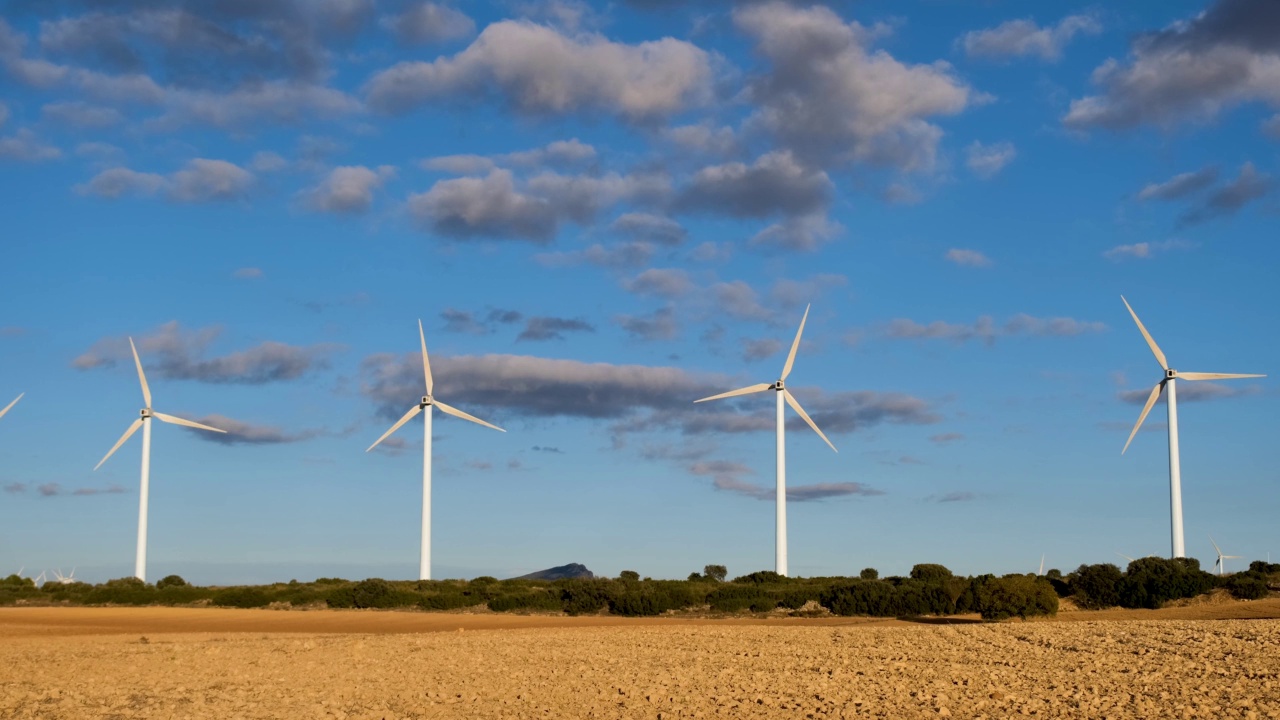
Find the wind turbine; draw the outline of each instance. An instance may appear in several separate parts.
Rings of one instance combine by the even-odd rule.
[[[785,381],[792,369],[810,306],[807,306],[779,379],[774,382],[754,385],[696,400],[697,403],[772,390],[776,391],[776,550],[775,561],[777,574],[784,576],[788,575],[787,550],[785,443],[784,438],[784,401],[821,437],[832,450],[838,452],[785,386]]]
[[[1209,536],[1217,555],[1217,559],[1215,563],[1219,576],[1223,576],[1225,573],[1225,559],[1238,559],[1242,556],[1224,555],[1211,536]]]
[[[18,401],[22,399],[26,392],[22,393],[10,403],[1,410],[0,411],[0,418],[2,418],[10,409],[16,405]]]
[[[431,566],[430,543],[431,479],[432,445],[432,406],[437,407],[444,413],[503,432],[503,429],[475,417],[433,398],[433,383],[421,320],[418,321],[426,392],[417,405],[413,407],[385,433],[365,451],[370,451],[416,415],[425,410],[424,416],[423,494],[420,566],[420,579],[429,581]]]
[[[70,584],[75,582],[74,577],[75,567],[67,576],[61,575],[60,568],[55,571],[55,581],[61,584]]]
[[[1171,512],[1172,557],[1185,557],[1183,526],[1176,400],[1176,379],[1193,381],[1266,377],[1259,374],[1242,374],[1183,372],[1170,368],[1164,354],[1122,295],[1122,300],[1164,372],[1164,376],[1154,387],[1122,451],[1123,455],[1162,392],[1167,390],[1168,435]]]
[[[1040,563],[1039,568],[1037,575],[1040,576],[1044,576],[1044,572],[1045,556],[1043,553]]]
[[[151,430],[151,421],[153,417],[163,422],[220,433],[225,431],[181,418],[153,411],[151,395],[139,357],[131,337],[129,340],[139,378],[145,405],[140,412],[140,417],[134,421],[116,443],[95,467],[95,471],[141,427],[143,431],[138,535],[136,555],[135,576],[145,582],[150,462]]]
[[[1134,562],[1135,559],[1117,551],[1114,553],[1124,559],[1130,563]]]

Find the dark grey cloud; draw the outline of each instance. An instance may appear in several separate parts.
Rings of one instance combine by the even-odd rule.
[[[376,74],[363,89],[370,106],[379,112],[402,113],[431,102],[473,102],[493,97],[519,113],[541,115],[583,112],[609,114],[631,122],[650,122],[681,111],[709,99],[712,74],[711,55],[694,45],[671,37],[631,45],[611,41],[592,33],[563,34],[558,29],[522,20],[505,20],[488,25],[468,48],[454,55],[429,62],[403,62]]]
[[[968,491],[954,491],[938,496],[929,496],[933,502],[942,503],[967,502],[976,500],[979,496],[975,493]]]
[[[795,8],[781,3],[746,5],[733,11],[734,24],[754,40],[756,52],[769,63],[767,71],[751,80],[747,96],[757,107],[746,125],[766,132],[806,162],[828,166],[856,161],[908,171],[930,171],[934,167],[941,130],[927,119],[959,113],[972,103],[971,91],[942,60],[927,64],[904,64],[885,51],[871,48],[876,39],[889,32],[888,26],[865,27],[855,22],[847,23],[828,7]]]
[[[638,241],[607,246],[597,243],[580,250],[537,254],[534,259],[540,264],[547,267],[576,267],[584,264],[613,269],[621,269],[643,267],[648,265],[655,252],[654,245],[648,242]]]
[[[1251,384],[1226,384],[1209,381],[1184,381],[1177,386],[1178,403],[1196,402],[1255,395],[1262,391],[1260,386]],[[1117,396],[1125,403],[1141,406],[1145,404],[1152,389],[1145,389],[1122,391]],[[1162,394],[1158,403],[1163,402],[1166,394]]]
[[[623,283],[624,288],[629,292],[640,295],[646,295],[670,299],[676,298],[686,294],[693,290],[694,286],[687,272],[677,268],[649,268],[633,278]]]
[[[679,324],[675,317],[674,311],[670,308],[660,308],[647,315],[630,315],[622,314],[614,316],[614,322],[634,339],[644,341],[662,341],[675,339],[679,333]]]
[[[784,343],[776,338],[766,338],[756,339],[744,338],[741,340],[742,346],[742,356],[744,361],[751,362],[773,357],[784,349]]]
[[[699,211],[741,217],[761,218],[776,215],[796,216],[810,214],[826,208],[834,188],[826,173],[801,165],[791,153],[777,150],[761,156],[751,166],[738,162],[706,167],[698,171],[675,198],[674,207],[683,212]]]
[[[956,432],[950,432],[933,435],[929,439],[930,441],[939,444],[944,444],[964,439],[966,435]]]
[[[104,128],[120,124],[125,120],[122,113],[114,108],[99,106],[79,101],[48,103],[41,108],[43,118],[59,123],[81,128]]]
[[[637,212],[624,214],[613,221],[609,228],[617,233],[634,241],[647,241],[662,245],[673,246],[681,244],[687,239],[688,231],[673,219],[651,214]]]
[[[88,496],[104,494],[125,494],[132,491],[122,486],[114,484],[103,487],[88,487],[68,488],[57,482],[51,482],[38,485],[35,489],[38,494],[43,497],[72,496]],[[13,493],[25,493],[28,487],[25,483],[14,483],[5,486],[5,491]]]
[[[13,494],[25,493],[28,487],[26,483],[17,482],[13,482],[4,485],[3,488],[5,492]]]
[[[476,26],[472,19],[458,10],[442,4],[431,2],[413,3],[401,13],[381,18],[380,23],[383,27],[394,34],[401,43],[412,45],[435,43],[467,37],[474,34]]]
[[[1092,15],[1070,15],[1055,24],[1041,27],[1031,19],[1018,19],[1007,21],[993,28],[966,33],[958,42],[969,57],[1004,58],[1035,56],[1046,61],[1056,61],[1061,59],[1064,46],[1078,34],[1098,34],[1102,29],[1101,23]]]
[[[1186,212],[1178,220],[1183,227],[1202,223],[1214,218],[1233,215],[1250,203],[1267,195],[1274,186],[1271,176],[1257,172],[1252,163],[1245,163],[1236,179],[1210,193],[1204,201]]]
[[[564,451],[557,447],[545,446],[533,446],[531,449],[536,452],[540,452],[552,454],[564,454]]]
[[[194,419],[197,422],[226,431],[222,433],[215,433],[192,428],[183,427],[199,439],[225,445],[265,445],[295,443],[311,439],[318,436],[333,434],[323,429],[306,429],[293,432],[287,431],[277,426],[249,423],[217,414],[213,414]]]
[[[1219,169],[1215,166],[1208,166],[1200,170],[1178,174],[1163,182],[1148,184],[1136,195],[1139,200],[1173,200],[1182,198],[1208,188],[1218,179]]]
[[[12,160],[28,162],[38,162],[56,159],[62,156],[61,150],[56,147],[44,143],[30,129],[22,128],[13,135],[5,137],[0,137],[0,160]]]
[[[1026,314],[1017,314],[1002,324],[997,324],[991,316],[981,316],[973,324],[953,323],[937,320],[925,325],[909,319],[898,318],[891,321],[882,329],[882,336],[893,339],[947,339],[962,343],[972,339],[981,340],[989,345],[994,343],[997,338],[1022,335],[1066,337],[1106,331],[1107,327],[1104,323],[1093,321],[1084,321],[1066,317],[1039,318]]]
[[[525,317],[519,311],[496,308],[491,308],[484,312],[463,311],[451,307],[442,312],[440,316],[445,322],[444,331],[467,334],[484,335],[493,333],[498,325],[508,325],[518,323]]]
[[[526,319],[524,328],[517,337],[517,341],[535,341],[564,340],[567,333],[595,332],[595,326],[581,319],[534,316]]]
[[[264,384],[272,382],[293,380],[328,367],[327,357],[338,349],[333,345],[295,346],[269,340],[247,350],[214,357],[206,357],[210,346],[222,332],[220,327],[209,327],[196,330],[184,330],[175,320],[161,326],[154,332],[134,338],[145,367],[155,377],[221,384]],[[127,337],[108,337],[98,341],[84,353],[72,361],[72,367],[81,370],[132,364],[132,356]]]
[[[1276,81],[1275,66],[1280,60],[1280,6],[1271,0],[1217,0],[1201,13],[1160,30],[1140,35],[1131,42],[1129,57],[1122,62],[1111,58],[1093,72],[1093,81],[1100,93],[1073,101],[1063,121],[1068,127],[1081,128],[1099,127],[1116,130],[1147,124],[1170,126],[1184,122],[1204,122],[1244,103],[1261,102],[1280,109],[1280,84]]]

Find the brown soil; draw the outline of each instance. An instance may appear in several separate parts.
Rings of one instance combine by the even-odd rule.
[[[1207,605],[1151,611],[1066,612],[1056,621],[945,624],[840,618],[701,619],[527,616],[341,611],[300,612],[167,608],[0,608],[0,718],[488,718],[865,717],[1280,718],[1280,599]]]

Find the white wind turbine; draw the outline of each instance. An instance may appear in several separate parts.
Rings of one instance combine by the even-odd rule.
[[[55,581],[61,584],[70,584],[75,582],[74,576],[75,568],[67,576],[61,575],[60,568],[55,571]]]
[[[365,451],[370,451],[416,415],[425,410],[424,416],[423,494],[420,566],[420,579],[429,581],[431,566],[430,541],[432,437],[432,406],[437,407],[444,413],[503,432],[503,429],[484,421],[446,404],[433,397],[433,381],[421,321],[418,321],[426,391],[426,395],[386,432]]]
[[[786,511],[786,479],[784,425],[784,400],[833,450],[838,452],[785,386],[785,380],[791,372],[809,310],[807,306],[780,377],[776,382],[758,384],[696,400],[695,403],[732,397],[771,390],[776,391],[776,544],[775,567],[778,574],[784,576],[788,575]]]
[[[10,403],[2,409],[0,409],[0,419],[15,405],[20,401],[25,394],[26,393],[22,393]]]
[[[1225,559],[1239,559],[1243,556],[1225,555],[1224,554],[1210,535],[1211,544],[1213,544],[1217,557],[1215,564],[1220,577],[1225,574]]]
[[[139,428],[143,429],[139,517],[135,570],[135,576],[141,580],[145,580],[151,437],[151,421],[153,417],[163,422],[221,433],[226,431],[181,418],[153,411],[151,395],[139,357],[131,337],[129,340],[139,378],[145,405],[140,412],[140,417],[134,421],[116,443],[95,467],[95,471],[135,433]]]
[[[1185,557],[1183,526],[1176,400],[1176,379],[1194,381],[1266,377],[1259,374],[1242,374],[1183,372],[1170,368],[1165,356],[1131,307],[1122,295],[1122,300],[1164,372],[1164,376],[1154,387],[1122,451],[1124,453],[1162,392],[1167,390],[1168,437],[1171,511],[1172,557]]]

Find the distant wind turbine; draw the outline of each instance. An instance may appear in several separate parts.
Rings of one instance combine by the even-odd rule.
[[[1125,452],[1161,393],[1167,389],[1168,434],[1171,514],[1172,557],[1185,557],[1185,547],[1184,543],[1176,399],[1176,379],[1192,381],[1266,377],[1259,374],[1242,374],[1183,372],[1170,368],[1164,354],[1122,295],[1122,300],[1164,372],[1164,376],[1154,387],[1122,451]]]
[[[807,306],[779,379],[773,383],[762,383],[696,400],[695,403],[732,397],[771,390],[776,391],[776,572],[784,577],[788,574],[787,551],[785,444],[784,437],[784,400],[835,452],[836,449],[786,388],[785,381],[792,369],[809,310]]]
[[[138,534],[136,554],[135,575],[138,579],[145,581],[146,561],[151,437],[151,421],[153,417],[163,422],[214,432],[225,433],[226,431],[181,418],[153,411],[151,395],[139,357],[131,337],[129,340],[139,378],[145,406],[140,412],[140,417],[134,421],[116,443],[95,467],[95,471],[100,467],[141,427],[143,430]]]
[[[1223,553],[1211,536],[1209,536],[1212,544],[1214,546],[1217,558],[1215,563],[1219,576],[1225,575],[1225,559],[1239,559],[1243,556],[1225,555]]]
[[[60,568],[55,571],[55,578],[57,583],[64,584],[70,584],[75,582],[74,576],[75,568],[67,576],[61,575]]]
[[[1039,569],[1037,575],[1042,577],[1044,574],[1045,555],[1043,554],[1040,562]]]
[[[21,393],[21,394],[1,410],[0,411],[0,419],[15,405],[21,400],[25,393]]]
[[[426,392],[417,405],[413,407],[385,433],[365,451],[370,451],[416,415],[425,410],[424,416],[423,495],[421,548],[420,563],[420,579],[429,580],[431,576],[430,533],[431,505],[432,425],[432,406],[437,407],[444,413],[503,432],[503,429],[475,417],[433,398],[433,381],[421,321],[419,320],[420,337]]]
[[[1134,558],[1128,556],[1123,554],[1116,551],[1117,555],[1131,563],[1135,561]]]

